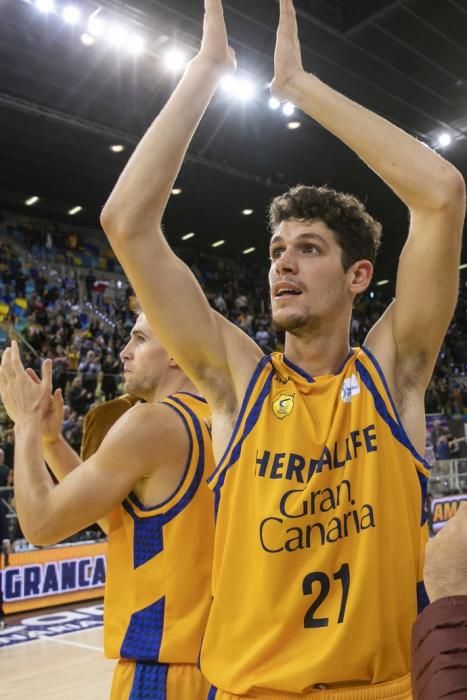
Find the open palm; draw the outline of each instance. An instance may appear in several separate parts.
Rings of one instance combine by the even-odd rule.
[[[303,73],[303,67],[301,57],[301,50],[298,35],[298,29],[295,10],[293,4],[293,0],[280,0],[280,19],[277,34],[274,58],[274,78],[271,84],[271,93],[276,97],[280,99],[288,99],[290,96],[288,91],[291,82],[297,74]]]
[[[229,73],[235,71],[236,67],[236,63],[235,52],[229,45],[221,0],[205,0],[205,11],[203,27],[203,35],[201,47],[199,55],[208,60],[215,66],[224,72]]]

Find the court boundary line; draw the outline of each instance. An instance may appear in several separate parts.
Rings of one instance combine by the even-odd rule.
[[[91,629],[102,629],[104,624],[101,624],[96,626],[77,630],[71,630],[68,632],[62,633],[59,635],[50,635],[38,636],[32,639],[26,639],[20,642],[16,642],[12,644],[4,645],[0,645],[0,652],[5,649],[10,649],[27,644],[30,644],[39,641],[49,640],[55,638],[65,635],[70,635],[79,633],[87,631]],[[100,650],[103,652],[103,648]]]

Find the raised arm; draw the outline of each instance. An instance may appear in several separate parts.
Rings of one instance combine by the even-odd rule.
[[[408,238],[400,259],[397,281],[396,299],[390,312],[368,340],[379,357],[388,363],[391,352],[397,368],[424,389],[428,383],[441,343],[450,321],[457,298],[459,256],[465,209],[465,187],[463,178],[452,165],[424,145],[384,119],[343,96],[303,70],[295,13],[292,0],[280,0],[281,12],[275,56],[275,76],[272,87],[273,92],[282,99],[288,99],[338,137],[375,171],[407,206],[410,213],[410,229]],[[392,350],[386,350],[388,343],[393,345]]]
[[[15,421],[15,497],[19,519],[24,533],[30,542],[40,546],[55,543],[95,522],[107,514],[129,494],[139,479],[152,473],[161,465],[165,473],[168,466],[185,464],[188,453],[188,439],[178,416],[161,405],[140,405],[126,413],[110,431],[95,454],[72,471],[58,484],[54,484],[43,459],[41,433],[41,420],[42,404],[50,398],[51,363],[46,361],[43,368],[42,379],[39,385],[30,378],[22,367],[17,346],[14,342],[3,354],[0,372],[0,393],[8,413]]]
[[[236,354],[237,360],[236,372],[241,375],[243,364],[247,364],[246,379],[258,358],[258,350],[253,343],[246,343],[243,338],[238,341],[251,349],[240,359],[231,347],[242,333],[235,327],[219,323],[219,318],[211,309],[202,290],[188,267],[172,252],[162,233],[161,222],[170,193],[195,130],[223,76],[236,68],[234,51],[229,48],[221,0],[206,0],[202,46],[198,54],[190,64],[175,91],[136,149],[120,177],[101,215],[102,226],[135,291],[143,311],[162,344],[214,405],[232,392],[241,393],[232,379],[228,353]]]

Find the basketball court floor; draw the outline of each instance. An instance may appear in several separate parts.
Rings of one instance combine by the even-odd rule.
[[[65,608],[54,608],[6,618],[7,625],[0,633],[0,700],[105,700],[109,697],[112,675],[115,661],[105,659],[103,653],[102,601],[92,601],[86,605],[77,605]]]

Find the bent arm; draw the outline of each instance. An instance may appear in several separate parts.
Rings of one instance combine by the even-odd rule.
[[[72,471],[58,484],[54,484],[43,460],[39,422],[29,417],[15,424],[15,492],[18,515],[25,536],[34,544],[46,545],[55,543],[95,522],[106,515],[128,495],[140,478],[154,472],[160,464],[165,464],[171,457],[171,450],[178,449],[178,443],[182,440],[182,449],[188,449],[183,440],[176,416],[172,417],[165,408],[150,413],[127,413],[117,422],[94,455]]]
[[[58,481],[61,481],[83,462],[79,456],[67,442],[61,434],[55,441],[43,441],[43,456],[48,466]],[[107,516],[98,520],[97,522],[105,534],[108,534],[109,525]]]
[[[398,365],[412,365],[419,362],[421,382],[427,384],[441,343],[452,315],[457,294],[461,234],[465,211],[465,185],[461,174],[444,159],[408,134],[378,115],[348,99],[303,70],[299,59],[298,38],[292,0],[281,0],[281,15],[276,52],[276,88],[283,98],[287,98],[331,132],[350,148],[373,170],[380,176],[409,209],[411,221],[409,235],[401,257],[397,281],[397,293],[393,311],[390,315]]]
[[[226,349],[225,333],[192,272],[172,251],[163,236],[161,222],[168,198],[195,130],[207,107],[226,69],[232,68],[234,60],[229,52],[220,0],[207,0],[203,43],[200,53],[190,64],[175,91],[138,146],[119,179],[101,215],[102,226],[133,287],[150,324],[164,347],[203,392],[214,403],[233,387]],[[246,370],[247,375],[257,360],[257,351],[252,349],[253,357]],[[242,332],[232,327],[230,334],[235,338]]]

